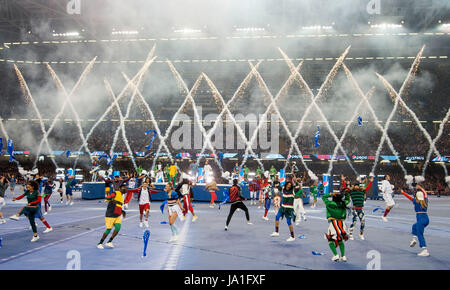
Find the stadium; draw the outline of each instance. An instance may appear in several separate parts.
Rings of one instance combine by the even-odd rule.
[[[450,196],[450,125],[450,4],[446,0],[422,1],[366,0],[324,1],[293,0],[163,1],[0,0],[0,72],[2,76],[0,118],[1,155],[0,160],[0,270],[72,269],[109,270],[113,259],[121,259],[119,268],[146,270],[292,270],[449,269]]]

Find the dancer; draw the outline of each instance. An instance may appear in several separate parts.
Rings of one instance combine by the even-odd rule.
[[[428,196],[425,190],[419,185],[413,183],[412,185],[415,189],[414,198],[409,195],[403,191],[400,192],[413,203],[416,214],[416,223],[412,227],[412,232],[413,238],[410,243],[410,247],[414,247],[417,243],[417,239],[419,242],[419,246],[421,247],[422,251],[416,255],[421,256],[428,256],[430,255],[427,249],[426,242],[424,236],[424,229],[428,226],[429,222],[429,218],[427,213],[428,203]]]
[[[4,197],[5,197],[5,192],[8,187],[8,180],[5,176],[1,176],[0,179],[0,224],[2,224],[6,223],[6,220],[4,218],[1,210],[6,204]]]
[[[392,196],[394,186],[389,182],[391,177],[387,174],[381,184],[381,189],[383,197],[386,203],[386,208],[382,218],[383,221],[386,222],[388,221],[387,217],[386,217],[393,207],[394,207],[395,203]]]
[[[180,220],[184,221],[189,210],[192,213],[193,217],[192,222],[195,222],[198,218],[195,214],[192,206],[191,197],[193,195],[192,188],[192,183],[188,179],[185,175],[181,183],[176,187],[175,191],[181,196],[183,196],[183,216]]]
[[[211,196],[210,206],[208,207],[213,208],[214,208],[215,202],[217,200],[217,196],[215,192],[216,191],[220,190],[219,189],[217,186],[216,182],[213,179],[213,181],[205,186],[205,189],[210,192]]]
[[[265,212],[263,217],[262,218],[267,221],[269,220],[267,216],[268,213],[270,208],[271,202],[274,192],[273,184],[268,182],[268,179],[266,179],[264,185],[263,183],[261,193],[264,197],[264,202]]]
[[[229,215],[228,215],[226,223],[225,230],[226,231],[228,230],[228,226],[234,213],[238,208],[242,209],[245,213],[247,221],[247,224],[251,225],[248,209],[243,202],[244,197],[242,195],[241,189],[239,185],[238,184],[238,179],[234,179],[233,181],[233,185],[230,187],[229,192],[229,201],[231,204]]]
[[[135,189],[127,190],[127,194],[124,203],[124,208],[126,209],[128,208],[128,204],[132,197],[134,193],[138,193],[139,212],[140,211],[139,221],[140,219],[139,227],[143,227],[144,224],[148,229],[149,225],[148,222],[151,200],[151,195],[160,191],[152,190],[151,188],[147,182],[144,182],[141,187]],[[143,223],[143,216],[145,213],[145,219]]]
[[[98,174],[98,170],[99,172],[100,166],[97,157],[93,157],[91,168],[90,174],[91,172],[91,175],[92,173],[91,182],[96,182],[97,180]]]
[[[63,203],[63,199],[64,189],[65,188],[64,184],[64,180],[65,179],[61,178],[59,180],[58,190],[57,191],[59,192],[60,196],[60,200],[61,204]]]
[[[253,180],[249,182],[250,200],[250,204],[253,205],[253,204],[256,205],[257,201],[256,202],[257,196],[258,191],[259,193],[260,187],[257,181],[257,180]]]
[[[51,196],[56,185],[54,183],[52,178],[51,178],[44,182],[44,192],[42,196],[44,199],[44,206],[45,210],[44,215],[47,215],[48,211],[51,211],[51,206],[49,202],[49,200]]]
[[[294,193],[295,191],[293,207],[296,219],[296,221],[295,225],[299,225],[301,220],[306,221],[307,220],[306,216],[306,212],[303,206],[303,199],[307,196],[302,188],[302,184],[306,177],[306,174],[303,179],[304,180],[300,180],[300,178],[294,178],[295,184]]]
[[[213,177],[213,171],[211,166],[208,161],[207,159],[204,166],[204,171],[205,183],[210,183]]]
[[[244,165],[243,173],[244,175],[244,181],[247,182],[248,182],[248,178],[250,171],[250,170],[247,165]]]
[[[265,194],[263,192],[263,186],[266,182],[266,180],[265,178],[259,177],[258,179],[257,177],[257,182],[259,190],[258,205],[258,209],[262,208],[261,207],[264,203],[265,198]]]
[[[169,177],[168,182],[172,182],[175,186],[176,184],[176,178],[178,175],[178,168],[174,162],[172,162],[170,167],[169,168]]]
[[[329,225],[328,230],[325,236],[329,243],[329,247],[334,255],[331,260],[334,261],[341,261],[346,262],[345,249],[344,241],[348,240],[348,236],[346,232],[345,217],[346,219],[346,208],[350,201],[349,193],[347,190],[345,193],[345,200],[343,200],[343,194],[337,193],[325,194],[322,199],[326,207],[327,221],[328,219]],[[340,248],[341,258],[337,253],[336,247]],[[330,195],[332,198],[331,202],[329,199]]]
[[[352,203],[352,223],[349,230],[349,236],[350,240],[353,240],[353,231],[356,225],[357,219],[358,217],[360,221],[360,239],[364,241],[365,216],[363,206],[364,208],[364,201],[366,200],[366,196],[372,185],[373,181],[373,177],[371,177],[369,183],[365,186],[361,186],[357,182],[350,190],[350,195]]]
[[[164,180],[164,176],[163,167],[161,163],[159,161],[156,167],[155,176],[155,181],[158,182],[164,182],[162,183],[166,182]]]
[[[232,177],[233,181],[235,179],[239,179],[240,172],[240,168],[238,163],[236,162],[234,167],[233,169],[233,173]]]
[[[74,204],[73,200],[73,196],[72,187],[75,186],[77,182],[76,183],[75,177],[74,175],[70,176],[67,175],[66,178],[66,183],[65,187],[66,199],[67,200],[66,205],[72,205]]]
[[[313,179],[312,184],[310,187],[310,191],[313,198],[313,202],[312,203],[311,208],[315,208],[317,203],[318,189],[318,180],[314,180]]]
[[[198,175],[199,169],[197,163],[194,161],[192,161],[189,167],[190,172],[190,176],[193,178],[194,182],[197,182]]]
[[[274,166],[275,165],[272,165],[269,171],[270,179],[271,181],[275,181],[276,175],[277,175],[277,171]]]
[[[12,197],[14,197],[14,192],[15,186],[17,181],[15,175],[9,175],[8,173],[10,184],[10,192],[12,193]]]
[[[20,216],[22,214],[28,217],[33,233],[33,237],[31,242],[35,242],[40,239],[37,233],[37,228],[35,222],[36,217],[40,219],[44,224],[47,228],[43,233],[47,233],[53,230],[47,222],[43,217],[40,209],[41,197],[39,193],[39,184],[35,181],[29,181],[26,186],[26,189],[24,193],[16,198],[13,198],[12,201],[20,200],[24,197],[28,198],[27,199],[27,205],[22,208],[17,214],[10,217],[10,219],[18,221]]]
[[[119,191],[114,191],[109,195],[105,197],[108,202],[108,204],[105,215],[105,221],[106,229],[102,237],[97,246],[98,249],[104,249],[103,244],[104,241],[111,231],[114,225],[114,230],[112,236],[105,245],[110,248],[115,248],[112,242],[119,232],[121,228],[122,216],[125,218],[127,213],[122,209],[123,203],[123,195],[126,191],[126,187],[122,187],[123,191],[117,190]]]
[[[167,205],[168,205],[168,209],[169,223],[172,233],[171,240],[170,238],[169,242],[173,242],[177,240],[178,238],[178,233],[179,235],[178,229],[175,224],[175,222],[178,216],[182,216],[181,205],[181,203],[179,199],[179,196],[174,190],[172,183],[171,184],[170,182],[166,185],[165,190],[168,194]]]
[[[277,180],[279,179],[275,179],[275,181],[273,181],[273,190],[274,188],[273,195],[274,213],[277,214],[280,208],[281,198],[281,193],[280,195],[281,189],[282,189],[279,181]]]
[[[285,217],[288,226],[290,231],[290,237],[285,241],[290,242],[295,241],[294,231],[291,220],[295,221],[296,217],[294,213],[294,189],[293,185],[291,181],[287,181],[282,191],[282,197],[283,197],[281,206],[276,216],[275,223],[275,231],[270,235],[273,237],[279,237],[279,219]]]
[[[262,175],[263,173],[261,168],[258,164],[258,167],[256,171],[256,177],[257,179],[261,179],[263,177]]]

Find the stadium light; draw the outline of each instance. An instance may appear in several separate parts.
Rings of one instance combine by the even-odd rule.
[[[312,26],[304,26],[303,25],[302,30],[330,30],[334,27],[332,26],[324,26],[318,25],[314,25]]]
[[[71,32],[59,33],[55,33],[55,30],[52,31],[54,32],[53,35],[55,37],[71,37],[80,36],[80,33],[75,31]]]
[[[183,28],[184,29],[179,29],[172,31],[175,33],[180,33],[187,34],[194,33],[198,33],[203,32],[199,29]]]
[[[116,31],[113,29],[112,35],[135,35],[139,34],[139,32],[135,30],[130,30],[120,31]]]
[[[395,24],[383,23],[381,24],[372,24],[371,27],[372,28],[391,29],[397,28],[401,28],[404,26],[401,24]]]
[[[261,27],[246,27],[242,28],[236,28],[235,30],[238,32],[261,32],[265,31],[265,28]]]

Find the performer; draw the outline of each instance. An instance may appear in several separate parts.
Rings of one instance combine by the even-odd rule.
[[[74,204],[73,199],[72,187],[76,185],[77,182],[76,182],[74,174],[73,176],[66,175],[66,183],[65,187],[66,199],[67,200],[66,205],[72,205]]]
[[[315,208],[317,203],[318,189],[318,180],[314,180],[313,179],[312,184],[310,187],[310,191],[312,198],[313,196],[313,201],[311,207],[311,208]]]
[[[250,169],[246,166],[248,165],[244,165],[243,174],[244,172],[244,181],[247,182],[248,182],[248,176],[250,172]]]
[[[5,192],[9,185],[8,180],[5,176],[1,176],[0,179],[0,224],[2,224],[6,223],[6,220],[4,218],[1,210],[6,204],[4,197],[5,197]]]
[[[26,190],[25,190],[24,194],[12,199],[12,201],[19,200],[26,196],[28,204],[22,208],[17,214],[10,217],[10,219],[18,221],[20,216],[22,214],[28,217],[33,233],[33,237],[31,242],[35,242],[40,239],[37,233],[37,228],[35,222],[36,217],[40,218],[47,228],[43,233],[47,233],[53,230],[47,222],[43,217],[40,209],[41,197],[39,193],[39,184],[35,181],[29,181],[26,186]]]
[[[209,183],[213,177],[213,171],[211,165],[210,166],[208,160],[205,161],[204,169],[204,173],[205,183]]]
[[[155,182],[159,182],[160,179],[163,183],[165,182],[164,177],[163,167],[161,163],[162,162],[158,162],[157,167],[156,165],[155,178]]]
[[[238,163],[236,162],[234,167],[233,170],[232,178],[233,180],[235,179],[239,179],[240,172],[240,168]]]
[[[329,223],[328,231],[325,235],[326,239],[328,239],[330,249],[334,255],[331,260],[334,261],[341,261],[346,262],[345,249],[344,241],[349,240],[346,231],[345,219],[346,217],[346,207],[350,202],[350,198],[347,190],[345,193],[345,200],[343,201],[343,196],[341,193],[337,193],[325,194],[322,198],[326,208],[327,219]],[[336,247],[340,248],[341,258],[337,253]],[[332,197],[332,201],[329,200],[329,197]]]
[[[260,191],[260,185],[259,185],[257,180],[253,180],[249,182],[250,200],[250,204],[253,205],[253,204],[256,205],[257,201],[256,202],[258,192]]]
[[[172,183],[168,182],[164,190],[168,193],[167,206],[168,204],[168,210],[169,222],[172,233],[171,240],[170,238],[169,242],[173,242],[177,240],[178,238],[178,233],[179,235],[178,229],[175,224],[175,222],[178,216],[182,216],[181,206],[181,202],[180,201],[179,196],[174,190]]]
[[[100,168],[99,162],[97,157],[93,157],[91,168],[91,169],[90,173],[92,174],[91,181],[92,182],[96,182],[98,177],[98,172]]]
[[[14,197],[14,192],[15,186],[17,181],[15,175],[9,175],[8,173],[10,184],[10,192],[12,193],[12,197]]]
[[[297,166],[295,161],[293,161],[291,168],[292,179],[295,180],[298,176],[299,169],[298,166]]]
[[[274,166],[275,165],[272,165],[269,171],[270,176],[270,180],[272,181],[276,181],[275,180],[277,174],[277,171]]]
[[[205,187],[206,190],[210,192],[211,196],[210,206],[208,207],[213,208],[214,208],[215,201],[217,200],[217,196],[215,192],[216,191],[220,190],[219,189],[217,186],[216,182],[213,180],[212,182],[207,184]]]
[[[243,202],[244,197],[242,195],[241,189],[239,185],[238,184],[238,179],[234,179],[233,181],[233,185],[230,187],[229,192],[229,201],[231,204],[229,215],[228,215],[226,223],[225,230],[226,231],[228,230],[228,226],[234,213],[238,208],[242,209],[245,213],[247,221],[247,224],[251,225],[248,209]]]
[[[414,247],[417,243],[417,239],[419,241],[419,245],[422,250],[417,256],[428,256],[430,255],[427,249],[426,242],[424,236],[424,229],[428,226],[429,222],[429,218],[427,213],[428,203],[428,196],[426,191],[419,185],[414,184],[413,182],[412,186],[416,187],[414,195],[414,198],[409,195],[403,191],[400,192],[413,203],[416,214],[416,223],[412,227],[412,232],[413,238],[410,243],[410,247]]]
[[[64,179],[62,178],[59,179],[58,189],[57,191],[59,192],[60,196],[60,201],[62,205],[63,202],[63,196],[65,187],[64,184]]]
[[[370,182],[366,185],[362,187],[357,182],[350,190],[350,195],[352,203],[352,223],[349,230],[349,236],[350,240],[353,240],[353,231],[356,225],[357,217],[360,221],[360,239],[364,241],[365,216],[363,206],[364,208],[364,201],[366,200],[366,196],[372,185],[373,181],[373,177],[371,177]]]
[[[178,168],[174,162],[172,162],[170,167],[169,168],[169,180],[167,181],[172,182],[175,186],[176,182],[176,178],[178,174],[179,171]]]
[[[256,178],[258,179],[262,179],[263,175],[263,173],[261,168],[258,164],[258,167],[256,171]]]
[[[269,220],[267,216],[268,213],[270,208],[271,202],[274,192],[274,188],[272,183],[269,183],[268,179],[267,178],[262,186],[261,194],[264,196],[264,199],[265,212],[264,216],[262,218],[267,221]]]
[[[296,217],[294,213],[294,189],[293,185],[291,181],[287,181],[283,189],[282,188],[282,193],[283,201],[279,210],[276,216],[275,223],[275,231],[270,235],[273,237],[279,237],[279,219],[285,217],[290,231],[290,237],[285,241],[290,242],[295,241],[294,231],[291,220],[295,221]]]
[[[44,192],[42,196],[44,199],[44,206],[45,210],[44,215],[47,215],[48,211],[51,211],[51,206],[49,202],[49,200],[52,194],[54,189],[56,186],[52,178],[51,178],[44,182]]]
[[[190,176],[193,178],[194,182],[197,182],[198,178],[199,169],[197,163],[194,161],[192,161],[189,167],[190,172]]]
[[[127,213],[122,209],[123,201],[123,195],[125,192],[126,188],[122,186],[122,191],[114,191],[110,194],[105,197],[108,202],[108,204],[105,215],[105,220],[106,230],[103,235],[97,246],[98,249],[104,249],[103,244],[104,241],[111,231],[114,225],[114,232],[109,240],[105,245],[110,248],[115,248],[112,242],[119,232],[121,228],[122,216],[125,218]]]
[[[159,192],[155,190],[151,190],[148,183],[144,182],[141,187],[135,189],[129,190],[127,190],[127,194],[124,202],[124,205],[127,205],[126,209],[127,207],[128,209],[128,204],[132,197],[134,193],[138,193],[139,212],[140,211],[139,221],[140,219],[139,227],[143,227],[144,224],[147,228],[149,227],[148,220],[150,208],[151,200],[151,194]],[[143,216],[145,213],[145,220],[143,223]],[[154,189],[154,185],[149,185],[153,186]]]
[[[279,179],[275,179],[275,181],[273,181],[273,190],[274,188],[273,195],[274,213],[276,214],[279,210],[280,209],[281,197],[281,189],[282,189],[279,181],[277,180]]]
[[[394,186],[389,182],[391,177],[387,174],[381,184],[381,189],[383,197],[386,203],[386,208],[382,218],[383,221],[386,222],[388,221],[387,217],[386,217],[392,208],[394,207],[395,203],[392,196]]]
[[[185,177],[180,184],[179,183],[175,190],[180,196],[183,196],[183,216],[180,220],[184,221],[189,210],[192,213],[193,217],[192,222],[195,222],[198,218],[195,214],[192,206],[191,199],[193,194],[192,189],[192,182],[191,182]]]
[[[294,192],[295,192],[293,205],[294,211],[296,218],[296,224],[298,227],[302,218],[305,222],[307,220],[306,217],[306,212],[303,206],[303,198],[307,196],[306,195],[302,188],[302,184],[306,177],[306,174],[302,180],[299,178],[294,179],[296,183],[295,184]]]
[[[263,184],[267,183],[266,182],[266,179],[261,177],[259,178],[257,178],[257,182],[259,190],[259,196],[258,209],[260,209],[262,205],[263,203],[264,205],[265,196],[262,189],[263,189]]]

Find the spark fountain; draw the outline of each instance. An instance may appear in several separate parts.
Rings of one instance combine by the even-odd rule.
[[[47,138],[52,131],[57,121],[61,115],[64,111],[67,103],[69,105],[72,112],[75,116],[77,126],[79,131],[80,137],[83,143],[86,141],[83,132],[81,125],[79,116],[72,103],[71,98],[74,93],[83,82],[91,70],[96,60],[96,56],[88,65],[83,72],[75,85],[69,95],[63,86],[61,81],[55,72],[48,63],[46,65],[52,77],[55,81],[59,89],[63,92],[66,97],[61,109],[55,117],[49,129],[48,129],[44,138]],[[43,140],[41,140],[39,147],[37,157],[40,153]],[[90,158],[92,158],[88,147],[86,144],[85,148],[88,153]],[[34,166],[36,166],[37,159],[36,158]]]
[[[137,171],[137,166],[134,158],[133,151],[132,151],[127,138],[126,136],[126,132],[124,122],[124,117],[120,108],[119,104],[111,86],[107,80],[106,77],[104,81],[107,90],[113,99],[119,114],[120,123],[119,127],[121,128],[123,140],[130,155],[131,160],[135,170]],[[111,151],[110,155],[110,157],[112,153]]]
[[[162,145],[168,153],[169,155],[170,160],[173,161],[172,154],[171,156],[170,151],[166,143],[165,144],[165,139],[163,138],[159,127],[154,116],[153,112],[140,91],[139,90],[133,83],[131,83],[134,89],[135,88],[136,88],[136,92],[141,102],[146,110],[148,111],[150,118],[149,118],[153,125],[153,126],[157,133],[157,137],[158,137]],[[129,78],[123,72],[123,75],[126,81],[129,82]]]
[[[392,119],[397,109],[399,102],[399,96],[402,95],[404,91],[409,85],[416,73],[419,65],[421,57],[423,53],[425,47],[424,45],[419,52],[411,66],[407,76],[400,89],[399,94],[394,94],[390,89],[389,92],[394,100],[395,99],[393,108],[387,120],[383,129],[383,133],[379,144],[376,153],[374,163],[371,173],[374,174],[384,142],[387,136],[387,131],[389,128]],[[406,176],[406,170],[403,168],[405,174]]]
[[[29,99],[37,115],[39,120],[40,126],[43,136],[45,136],[46,131],[45,128],[39,109],[37,107],[33,97],[32,96],[28,86],[22,74],[16,65],[14,63],[14,68],[19,79],[19,82],[22,90],[27,99]],[[44,140],[50,153],[54,152],[53,151],[50,146],[48,139],[49,138],[43,137]],[[54,165],[58,168],[58,166],[56,162],[52,156],[51,159]],[[36,161],[38,158],[38,156],[36,156]]]
[[[425,175],[426,169],[429,163],[433,149],[434,148],[437,141],[439,140],[443,133],[445,125],[446,125],[449,119],[450,115],[450,108],[449,108],[444,118],[441,122],[438,133],[435,138],[432,142],[433,144],[430,148],[427,153],[426,160],[423,167],[422,176],[425,177]],[[442,166],[444,170],[446,176],[448,176],[447,168],[446,167],[445,162]]]
[[[427,131],[424,128],[420,122],[417,116],[406,104],[403,100],[400,94],[397,93],[392,86],[388,83],[384,77],[378,74],[377,75],[381,80],[390,93],[396,96],[400,103],[409,113],[413,118],[415,122],[418,127],[423,133],[429,143],[431,149],[435,152],[438,157],[442,160],[441,154],[440,153],[435,146],[431,137]],[[446,176],[448,175],[446,169]]]
[[[206,138],[207,142],[211,143],[211,136],[215,131],[219,123],[218,121],[222,116],[224,112],[228,114],[227,115],[231,120],[237,131],[239,135],[246,144],[246,146],[249,146],[251,154],[255,154],[248,141],[242,128],[237,124],[236,120],[233,116],[229,109],[228,104],[226,104],[223,98],[220,93],[216,87],[206,74],[203,74],[205,79],[212,90],[214,95],[216,95],[221,101],[223,108],[216,120],[217,120],[213,127],[209,132]],[[246,77],[241,88],[240,84],[238,91],[240,91],[244,86],[246,87],[251,79]],[[258,164],[263,168],[263,164],[257,159]],[[200,162],[200,157],[197,163],[198,165]],[[251,73],[253,75],[253,69]],[[202,154],[204,151],[202,148]],[[244,82],[247,80],[246,84]]]
[[[202,124],[202,121],[198,112],[195,101],[192,96],[191,91],[187,96],[188,102],[190,102],[191,103],[195,118],[198,124],[202,134],[202,138],[206,138],[207,134]],[[173,65],[168,59],[167,62],[178,83],[179,83],[185,91],[188,91],[188,88],[186,84],[176,69]],[[223,170],[222,166],[217,157],[216,151],[214,147],[212,145],[210,140],[207,139],[205,140],[208,144],[208,146],[214,156],[214,159],[220,170],[223,174]],[[201,75],[202,79],[205,76]]]
[[[262,125],[266,120],[268,115],[270,111],[271,113],[272,108],[282,95],[286,93],[292,84],[295,77],[295,73],[291,73],[291,74],[287,80],[277,94],[273,100],[266,109],[266,111],[262,114],[261,119],[258,125],[250,139],[249,143],[251,149],[251,146],[255,141],[257,134],[259,131]],[[309,170],[309,169],[306,163],[303,158],[303,156],[300,150],[297,145],[298,144],[294,144],[294,145],[299,153],[302,163],[307,170]],[[244,158],[241,164],[241,168],[246,162],[248,157],[249,150],[249,146],[247,146]],[[303,62],[300,62],[296,68],[296,71],[300,70],[301,66],[302,66]],[[253,73],[253,68],[252,71]]]
[[[165,141],[169,136],[174,125],[176,119],[183,109],[190,101],[189,95],[190,96],[195,92],[196,92],[201,83],[201,81],[203,77],[204,76],[200,75],[195,82],[193,86],[190,91],[188,90],[187,89],[188,93],[179,109],[177,111],[171,121],[168,128],[166,130],[165,135],[161,139]],[[163,145],[162,141],[159,145],[157,151],[156,149],[155,157],[152,164],[152,168],[154,168],[156,164],[158,157]],[[168,151],[168,154],[170,154],[170,151]]]
[[[368,101],[373,94],[375,90],[375,87],[372,87],[360,102],[354,112],[350,120],[346,125],[344,129],[344,131],[339,141],[342,144],[346,136],[351,124],[353,124],[354,121],[357,117],[360,112],[360,108],[361,108],[365,101],[366,98]],[[329,168],[327,172],[327,175],[331,175],[331,174],[333,167],[333,163],[337,160],[334,158],[336,155],[339,147],[336,145],[333,151],[333,157],[330,161],[329,164]]]
[[[90,137],[95,129],[104,119],[109,113],[112,109],[116,107],[114,103],[107,108],[103,114],[97,121],[90,130],[86,136],[85,140],[78,150],[79,151],[85,146],[87,146],[87,143]],[[147,61],[133,78],[130,82],[133,82],[140,78],[138,77],[147,71],[149,67],[153,62],[156,58],[156,56],[151,59],[151,60]],[[124,96],[130,85],[129,81],[125,86],[121,92],[117,97],[117,101],[118,101]],[[74,168],[76,168],[77,162],[79,157],[78,156],[75,160],[74,164]]]
[[[216,130],[222,117],[225,113],[228,108],[228,113],[229,111],[229,107],[234,100],[237,99],[238,96],[242,95],[241,91],[242,92],[246,89],[249,84],[251,80],[253,75],[251,71],[244,79],[238,87],[232,97],[227,103],[223,105],[223,109],[222,110],[217,117],[212,128],[210,130],[207,135],[207,138],[209,141],[212,135]],[[197,165],[199,165],[200,161],[202,157],[201,157],[205,150],[206,150],[207,144],[205,143],[202,148],[200,153],[199,158],[197,161]],[[210,87],[213,91],[214,94],[217,91],[212,88],[216,86],[210,86]],[[261,62],[262,61],[258,62],[258,63],[256,67],[258,67]],[[204,78],[207,75],[203,74]]]
[[[350,45],[339,58],[328,75],[327,76],[325,81],[322,85],[318,92],[317,96],[315,96],[305,81],[300,73],[295,71],[293,63],[281,49],[279,49],[289,67],[292,72],[296,72],[297,77],[296,80],[299,84],[301,86],[305,88],[310,96],[311,100],[311,104],[308,107],[304,115],[308,114],[312,107],[310,106],[314,106],[319,113],[320,116],[325,123],[327,128],[332,136],[337,145],[341,150],[344,155],[347,162],[356,175],[359,175],[348,157],[346,152],[329,123],[319,106],[318,106],[316,102],[318,96],[319,97],[325,92],[326,92],[328,87],[334,79],[338,69],[342,64],[344,60],[350,49]],[[297,139],[304,121],[303,117],[300,123],[295,135],[294,136],[294,144],[296,139]],[[292,145],[288,153],[291,154],[292,150]]]
[[[347,77],[359,95],[364,99],[371,114],[374,119],[375,126],[379,129],[382,134],[383,132],[383,128],[380,124],[380,122],[378,118],[375,113],[375,112],[368,99],[364,94],[350,71],[344,63],[343,67]],[[408,173],[401,162],[398,152],[395,149],[392,143],[390,138],[386,134],[386,140],[389,148],[396,158],[396,159],[398,163],[405,175]]]
[[[122,136],[123,138],[126,134],[127,133],[123,132],[125,129],[125,124],[121,121],[115,132],[112,145],[110,151],[110,156],[113,156],[113,154],[120,131],[122,130]],[[132,105],[133,105],[138,89],[137,85],[133,90],[133,93],[127,107],[126,113],[124,117],[123,116],[123,121],[128,120]],[[148,61],[153,57],[155,49],[156,49],[156,45],[154,45],[147,58],[146,61]],[[143,85],[143,79],[145,79],[145,77],[146,73],[139,76],[137,83],[140,83],[142,87]],[[124,143],[129,143],[127,139],[123,139]],[[117,108],[120,112],[120,108],[118,104],[117,103]],[[109,95],[113,95],[112,90],[111,90]],[[133,154],[131,151],[131,157],[133,160]],[[110,169],[112,169],[113,164],[111,164]],[[120,113],[119,111],[119,115],[120,117]]]

